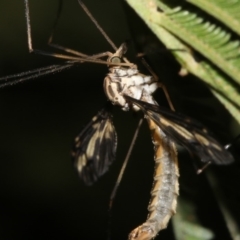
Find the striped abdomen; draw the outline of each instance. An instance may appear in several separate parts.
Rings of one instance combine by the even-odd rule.
[[[146,222],[145,222],[130,233],[129,238],[131,240],[148,240],[154,238],[160,230],[166,228],[169,221],[172,215],[176,213],[177,197],[179,193],[178,180],[179,175],[177,153],[175,145],[172,141],[170,141],[162,131],[151,119],[147,118],[148,123],[151,131],[152,139],[154,145],[155,155],[154,159],[155,161],[155,167],[153,187],[151,193],[151,199],[148,208],[149,213]]]

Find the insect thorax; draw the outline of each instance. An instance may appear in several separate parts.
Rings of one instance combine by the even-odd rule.
[[[132,97],[138,100],[143,100],[148,102],[153,103],[152,93],[158,88],[157,82],[153,78],[152,76],[147,76],[140,73],[139,72],[136,66],[132,67],[127,67],[129,68],[118,66],[114,66],[109,69],[110,73],[105,77],[104,82],[104,90],[106,95],[111,102],[115,105],[120,105],[124,111],[129,110],[129,105],[123,96],[124,94]],[[134,105],[133,108],[136,112],[140,109]]]

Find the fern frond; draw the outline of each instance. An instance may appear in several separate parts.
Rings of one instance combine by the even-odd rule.
[[[209,85],[214,94],[224,105],[236,120],[240,123],[240,85],[240,53],[240,40],[232,40],[231,33],[207,19],[206,16],[199,16],[197,12],[192,12],[189,10],[184,10],[182,6],[171,8],[159,1],[143,0],[136,1],[132,0],[127,0],[130,6],[136,11],[149,27],[165,45],[169,49],[180,49],[184,51],[173,51],[172,53],[185,69],[201,79]],[[192,54],[192,49],[197,51],[205,57],[204,61],[197,61]],[[157,10],[158,6],[161,11]],[[190,45],[191,50],[188,49]]]
[[[195,13],[193,13],[188,10],[184,10],[180,7],[177,7],[162,14],[164,21],[161,21],[160,25],[169,31],[193,48],[199,52],[205,57],[212,62],[224,72],[231,77],[238,83],[240,84],[240,51],[239,46],[240,42],[237,40],[231,40],[231,34],[220,27],[200,17]],[[155,22],[158,23],[158,20]]]
[[[233,31],[240,35],[240,1],[231,1],[213,0],[209,1],[203,0],[186,0],[189,2],[205,11],[210,15],[211,15],[220,21],[227,26]]]

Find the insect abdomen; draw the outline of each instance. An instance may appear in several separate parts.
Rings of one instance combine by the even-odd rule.
[[[146,222],[141,225],[132,231],[129,236],[129,240],[149,240],[155,237],[160,230],[166,228],[169,221],[172,215],[176,213],[177,197],[179,193],[178,180],[179,175],[178,166],[177,153],[175,145],[173,142],[166,138],[165,134],[161,130],[152,120],[148,119],[147,118],[149,125],[155,150],[155,165],[154,180],[153,187],[151,193],[151,199],[148,208],[149,214]]]

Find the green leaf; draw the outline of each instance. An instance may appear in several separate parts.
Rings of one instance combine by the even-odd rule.
[[[233,31],[235,31],[239,36],[240,34],[240,14],[239,16],[240,8],[240,1],[231,1],[213,0],[209,1],[205,0],[186,0],[189,2],[195,5],[214,17],[220,21],[228,27]]]
[[[236,120],[240,123],[240,48],[240,37],[231,31],[235,31],[238,34],[239,15],[237,10],[239,6],[239,1],[229,2],[217,0],[211,1],[168,1],[138,0],[127,0],[128,4],[133,8],[160,40],[169,49],[179,49],[182,51],[172,51],[175,57],[186,71],[192,73],[207,84],[213,93],[226,108]],[[196,61],[195,52],[201,55],[201,59]],[[215,20],[212,18],[218,16]],[[221,9],[221,14],[218,13]],[[223,17],[228,15],[228,18]]]
[[[213,239],[214,235],[214,233],[210,230],[202,226],[196,216],[197,209],[193,202],[191,202],[185,199],[180,197],[178,201],[177,213],[173,218],[173,226],[176,239],[181,240],[208,240]]]

